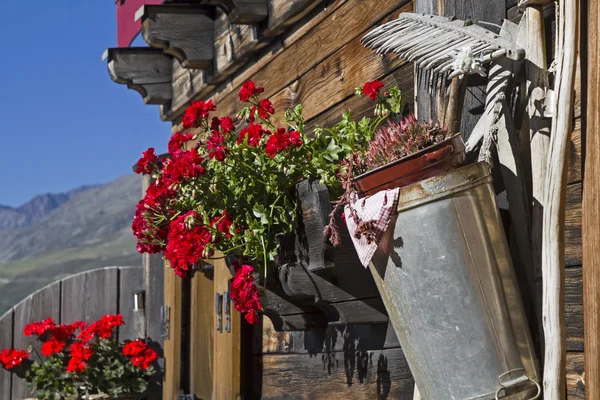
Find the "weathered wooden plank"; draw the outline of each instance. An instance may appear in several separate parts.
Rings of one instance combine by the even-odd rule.
[[[360,97],[352,95],[333,107],[309,120],[308,120],[305,128],[306,132],[311,133],[317,126],[324,127],[330,127],[336,124],[340,119],[342,114],[347,110],[352,110],[353,116],[355,121],[359,121],[364,116],[372,117],[375,106],[375,103],[365,96]],[[410,65],[403,65],[390,74],[380,79],[387,88],[398,84],[403,96],[404,112],[408,112],[412,111],[412,104],[414,96],[413,73],[414,68]]]
[[[264,97],[270,97],[291,85],[294,80],[310,71],[321,71],[316,68],[323,60],[354,39],[356,43],[371,27],[378,24],[384,18],[405,5],[403,12],[412,9],[409,1],[385,0],[374,2],[368,2],[357,0],[348,0],[332,13],[327,19],[315,26],[307,33],[276,56],[267,59],[268,63],[251,75],[241,74],[233,78],[232,84],[212,97],[219,108],[218,113],[223,115],[234,114],[239,108],[238,92],[241,85],[248,79],[252,79],[256,82],[265,86]],[[334,76],[340,82],[339,68],[333,63],[320,65],[324,68],[321,80],[324,82]],[[363,63],[355,63],[350,67],[356,68]],[[339,29],[345,26],[352,26],[352,29]],[[373,52],[369,52],[371,59],[375,58]],[[293,97],[292,93],[284,97]],[[309,98],[309,93],[304,95]]]
[[[117,300],[119,297],[118,289],[119,279],[118,281],[119,269],[116,267],[110,267],[81,273],[62,280],[61,299],[61,323],[72,323],[76,321],[82,321],[89,323],[99,319],[105,315],[110,314],[114,314],[118,313]]]
[[[585,336],[585,377],[588,393],[588,400],[600,400],[600,333],[598,328],[600,324],[600,266],[598,262],[600,250],[600,179],[600,72],[597,66],[600,62],[600,0],[590,0],[582,10],[582,14],[587,12],[587,17],[580,17],[587,21],[587,35],[583,41],[583,49],[587,48],[586,83],[586,117],[585,170],[583,188],[583,209],[582,214],[583,222],[583,260]]]
[[[309,331],[281,332],[276,331],[270,323],[264,322],[262,333],[262,342],[253,347],[253,354],[286,354],[290,353],[299,354],[312,354],[335,351],[355,351],[387,349],[401,347],[391,324],[385,323],[359,325],[355,324],[350,324],[338,326],[330,326],[324,329]]]
[[[583,164],[582,139],[581,118],[577,118],[574,122],[574,129],[571,138],[570,153],[569,158],[568,181],[569,184],[579,182],[582,180]]]
[[[169,107],[164,107],[162,118],[167,120],[173,118],[173,115],[183,113],[189,102],[192,95],[200,91],[204,93],[210,91],[214,86],[207,83],[209,73],[205,70],[200,70],[186,69],[182,67],[178,60],[172,59],[172,88],[173,97]]]
[[[268,0],[268,27],[263,34],[267,37],[273,37],[281,34],[284,30],[292,25],[308,13],[319,4],[323,0]]]
[[[223,297],[222,314],[222,332],[217,331],[213,328],[214,336],[214,343],[213,376],[218,378],[214,380],[213,395],[215,399],[235,399],[241,397],[241,327],[242,321],[241,314],[233,308],[233,304],[229,296],[229,280],[232,277],[224,259],[210,261],[214,266],[214,293],[220,293]],[[230,312],[230,328],[227,332],[227,320],[226,316],[228,307]],[[213,327],[216,327],[217,323],[216,313],[211,313],[213,322]]]
[[[584,354],[580,352],[568,352],[567,357],[566,371],[567,373],[567,400],[583,399],[585,398],[586,382],[584,371]]]
[[[215,55],[214,66],[214,70],[209,79],[209,83],[218,83],[222,81],[245,63],[246,63],[252,53],[263,47],[266,43],[259,41],[259,35],[257,25],[239,24],[232,23],[231,14],[228,16],[221,11],[217,11],[214,27],[214,49]],[[240,8],[236,4],[235,11]]]
[[[164,297],[167,317],[169,321],[168,331],[168,337],[164,339],[163,351],[164,357],[164,366],[165,370],[162,389],[164,399],[176,399],[181,387],[181,381],[182,367],[181,363],[182,357],[181,351],[182,343],[182,279],[175,275],[172,269],[165,270]]]
[[[214,347],[214,337],[215,333],[214,324],[214,312],[215,292],[213,276],[207,276],[208,274],[197,273],[192,277],[191,288],[191,303],[193,306],[191,309],[191,322],[190,365],[191,376],[190,383],[190,390],[198,399],[213,399],[213,369],[214,359],[213,355]]]
[[[136,292],[145,291],[144,270],[142,267],[119,267],[118,304],[118,312],[124,316],[125,325],[119,328],[119,340],[132,340],[138,338],[145,338],[145,336],[140,336],[136,329],[134,310],[134,295]],[[146,304],[140,305],[144,311],[146,310]],[[117,298],[113,299],[116,303]]]
[[[567,196],[565,222],[565,262],[567,266],[582,265],[582,183],[575,183],[567,186]]]
[[[13,348],[13,321],[14,313],[12,308],[1,317],[0,318],[0,351],[3,349],[9,349]],[[0,399],[11,399],[12,379],[11,374],[3,368],[0,368]]]
[[[583,304],[582,281],[582,267],[575,267],[566,269],[565,288],[565,314],[567,338],[567,351],[583,351],[583,341],[584,337],[583,332]]]
[[[144,257],[146,295],[146,305],[147,337],[152,340],[159,343],[163,340],[161,339],[162,331],[162,323],[160,315],[160,309],[164,304],[164,280],[165,270],[163,261],[161,255],[157,254],[151,255],[147,253]]]
[[[268,17],[269,13],[268,6],[268,0],[233,0],[234,7],[228,16],[233,24],[255,24],[264,20]]]
[[[401,349],[349,351],[307,354],[267,355],[262,357],[263,374],[262,387],[262,399],[308,399],[313,400],[337,398],[358,400],[363,399],[412,399],[414,382]],[[258,364],[261,356],[256,356]]]
[[[171,100],[172,63],[171,57],[163,53],[161,49],[143,48],[112,48],[107,50],[108,68],[109,74],[114,82],[125,84],[130,89],[136,90],[143,97],[145,104],[168,104]]]
[[[144,39],[150,46],[161,49],[167,54],[171,55],[178,59],[184,68],[203,69],[212,67],[214,56],[214,7],[200,5],[178,4],[161,5],[143,5],[136,15],[140,17],[142,26],[141,31]]]
[[[31,295],[14,307],[13,343],[13,347],[19,349],[26,349],[31,345],[35,350],[30,356],[32,360],[37,360],[41,346],[36,337],[27,337],[23,334],[25,326],[32,322],[53,318],[56,323],[61,322],[60,304],[61,296],[61,282],[58,281],[43,288]],[[12,388],[12,399],[20,399],[29,397],[29,391],[25,381],[13,375]],[[75,303],[81,300],[78,298],[74,298]]]
[[[357,38],[344,46],[294,82],[271,97],[275,110],[280,113],[287,107],[292,107],[298,104],[303,104],[303,116],[308,119],[312,118],[350,96],[355,92],[356,87],[360,87],[367,81],[384,76],[406,63],[395,55],[382,56],[363,46],[360,42],[360,38]],[[399,13],[412,9],[410,4],[395,12],[394,17]],[[354,62],[361,59],[360,63]]]

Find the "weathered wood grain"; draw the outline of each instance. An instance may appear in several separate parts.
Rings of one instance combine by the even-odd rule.
[[[172,73],[172,64],[171,57],[165,54],[159,49],[130,47],[132,48],[112,48],[107,50],[108,54],[108,70],[111,77],[116,83],[125,84],[130,89],[136,90],[143,97],[145,104],[167,104],[171,101],[172,93],[171,89]]]
[[[144,39],[150,46],[161,49],[167,54],[171,55],[178,59],[184,68],[203,69],[212,67],[214,56],[214,8],[209,6],[180,4],[166,4],[161,5],[144,5],[141,17],[142,27],[141,31]]]
[[[325,329],[311,331],[277,332],[271,324],[264,323],[262,334],[262,348],[259,342],[253,349],[253,354],[314,354],[335,351],[353,351],[386,349],[401,347],[391,324],[386,323],[368,324],[350,324],[339,326],[330,326]]]
[[[145,290],[144,271],[143,267],[120,267],[119,270],[118,313],[122,314],[126,325],[119,328],[118,336],[120,340],[132,340],[140,337],[136,331],[134,321],[134,293]],[[142,305],[145,310],[146,305]]]
[[[584,354],[580,352],[567,352],[566,370],[567,374],[566,380],[567,392],[567,400],[583,399],[585,398],[586,386],[586,381],[584,371]],[[589,398],[593,398],[593,396],[589,396]]]
[[[570,184],[582,181],[583,171],[583,162],[582,139],[581,117],[574,120],[574,129],[571,138],[568,173],[567,182]]]
[[[229,16],[230,21],[234,24],[255,24],[264,20],[268,17],[269,13],[268,6],[268,0],[233,0],[234,7],[230,13]]]
[[[207,83],[209,73],[205,70],[196,70],[183,68],[177,59],[172,59],[172,78],[171,89],[173,97],[170,103],[170,107],[164,107],[161,118],[167,120],[172,119],[174,114],[179,114],[184,112],[193,94],[201,91],[204,93],[210,91],[214,86]]]
[[[164,278],[165,270],[163,261],[160,254],[143,254],[146,306],[145,310],[146,322],[146,335],[156,352],[162,353],[163,342],[162,337],[162,323],[160,310],[164,303]],[[161,388],[163,379],[162,370],[151,378],[148,400],[158,400],[162,399],[162,392]],[[157,361],[160,368],[164,368],[164,360],[161,356]]]
[[[0,351],[3,349],[9,349],[13,348],[13,320],[14,314],[12,308],[0,317]],[[11,374],[3,368],[0,368],[0,399],[11,399],[12,379]]]
[[[268,28],[264,31],[264,35],[268,37],[273,37],[279,35],[287,28],[307,14],[323,0],[268,0]]]
[[[13,347],[17,349],[27,349],[31,345],[34,351],[29,357],[33,360],[39,360],[40,350],[41,346],[36,337],[27,337],[23,334],[25,326],[32,322],[39,321],[51,318],[57,323],[62,322],[60,309],[61,291],[61,282],[58,281],[43,288],[31,295],[14,307],[13,343]],[[12,399],[20,399],[28,397],[29,391],[25,381],[13,375],[12,388]],[[73,301],[81,301],[76,296]]]
[[[239,24],[232,23],[231,14],[228,17],[224,12],[217,11],[214,27],[215,28],[214,35],[215,39],[214,44],[214,51],[215,55],[214,64],[214,70],[209,79],[209,83],[219,83],[230,75],[247,61],[253,52],[255,52],[266,44],[260,41],[257,25]],[[239,6],[235,6],[234,10],[237,10]]]
[[[231,273],[224,259],[220,259],[210,263],[214,265],[214,279],[213,308],[214,306],[214,293],[219,293],[223,295],[223,328],[221,332],[215,331],[216,323],[216,314],[211,312],[213,323],[214,338],[213,347],[213,376],[217,378],[213,380],[213,398],[218,399],[235,399],[240,398],[241,380],[241,329],[242,321],[241,314],[233,308],[232,300],[229,300],[230,316],[230,332],[226,331],[226,316],[227,304],[226,300],[228,297],[225,292],[229,292],[229,279],[231,279]]]
[[[582,183],[575,183],[567,186],[566,201],[565,224],[565,266],[582,265]]]
[[[118,313],[117,302],[115,301],[119,296],[118,291],[119,279],[119,269],[116,267],[90,271],[78,274],[63,280],[61,294],[61,323],[72,323],[76,321],[83,321],[87,323],[98,320],[105,315]]]
[[[181,363],[182,357],[181,351],[182,343],[182,279],[175,275],[172,269],[169,268],[165,273],[164,295],[165,305],[168,310],[169,324],[168,337],[163,341],[164,367],[164,376],[162,388],[163,399],[176,399],[181,387],[181,381],[182,367]]]
[[[414,382],[401,349],[370,350],[331,352],[308,354],[266,355],[262,357],[263,374],[262,389],[262,399],[274,399],[315,400],[336,398],[357,400],[366,399],[412,399]],[[260,362],[260,356],[256,356],[258,365]]]
[[[567,351],[583,351],[584,346],[583,341],[584,337],[583,332],[583,326],[584,322],[583,315],[582,271],[582,267],[575,267],[566,269],[565,278],[565,315],[567,343]]]
[[[201,273],[197,273],[192,277],[191,288],[191,303],[193,306],[191,309],[191,322],[190,365],[191,376],[190,383],[190,390],[198,399],[211,399],[213,394],[214,335],[217,334],[214,328],[214,312],[215,290],[213,280]]]
[[[368,2],[357,0],[348,0],[337,9],[324,21],[315,26],[299,39],[273,58],[267,58],[267,63],[250,75],[244,74],[234,77],[231,86],[214,95],[213,99],[220,108],[218,112],[224,115],[235,113],[240,106],[238,96],[240,85],[248,79],[252,79],[259,84],[265,85],[264,97],[269,97],[291,85],[295,79],[311,71],[325,59],[349,42],[362,36],[371,27],[378,24],[384,18],[404,5],[404,11],[411,9],[408,1],[383,0],[376,2]],[[333,70],[337,71],[336,65],[331,64],[323,73],[322,81],[329,79],[326,75]],[[344,26],[352,26],[352,29],[339,29]],[[327,21],[336,21],[328,24]]]
[[[582,42],[584,51],[587,50],[586,75],[586,96],[584,102],[586,109],[586,118],[585,169],[583,187],[583,250],[583,259],[585,338],[585,380],[587,387],[587,400],[600,400],[600,334],[599,330],[600,322],[600,266],[598,262],[598,256],[600,252],[600,103],[600,72],[598,68],[600,61],[600,0],[588,0],[586,9],[582,7],[582,14],[587,12],[587,31]]]

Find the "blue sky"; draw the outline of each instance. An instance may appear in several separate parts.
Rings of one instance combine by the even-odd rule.
[[[35,195],[48,192],[63,192],[85,184],[105,183],[131,172],[131,167],[147,147],[155,147],[158,154],[165,152],[171,125],[160,120],[158,106],[145,105],[138,93],[111,81],[101,57],[105,49],[116,45],[116,14],[114,0],[36,0],[32,1],[0,1],[2,49],[0,59],[0,205],[18,206]]]

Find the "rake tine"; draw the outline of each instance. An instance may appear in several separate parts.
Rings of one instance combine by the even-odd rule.
[[[403,26],[395,30],[390,34],[382,35],[376,37],[372,39],[368,42],[367,47],[374,49],[379,49],[383,45],[389,41],[392,40],[398,36],[401,36],[403,32],[408,31],[412,31],[416,27],[421,28],[416,24],[412,24]]]
[[[445,37],[444,40],[440,41],[434,46],[427,49],[427,52],[423,52],[414,58],[414,61],[419,63],[428,58],[433,54],[437,54],[439,50],[444,49],[451,45],[457,40],[459,40],[461,36],[457,34],[453,34]]]
[[[403,23],[390,28],[389,30],[373,36],[368,38],[364,37],[361,41],[365,46],[372,48],[379,43],[384,42],[389,39],[389,35],[397,34],[403,31],[403,30],[410,29],[417,26],[419,27],[422,26],[414,21],[400,21]]]
[[[397,53],[410,46],[413,41],[416,40],[423,35],[435,31],[435,29],[417,29],[405,36],[395,36],[391,38],[382,45],[378,51],[386,52],[393,48],[393,52]]]
[[[420,54],[426,54],[428,49],[439,45],[439,40],[430,40],[437,36],[437,32],[433,32],[421,38],[421,42],[412,48],[404,52],[405,53],[401,56],[409,61],[411,61]]]
[[[434,54],[426,58],[419,63],[419,66],[427,69],[431,67],[431,65],[437,61],[442,62],[446,60],[446,58],[450,57],[453,52],[455,48],[459,47],[462,43],[468,41],[469,38],[463,37],[455,41],[453,45],[446,48],[441,51]]]

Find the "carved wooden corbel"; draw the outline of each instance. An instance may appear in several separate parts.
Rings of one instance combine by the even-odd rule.
[[[110,48],[106,50],[103,59],[107,59],[108,70],[112,80],[121,84],[126,84],[129,89],[135,90],[141,94],[146,104],[157,104],[164,105],[170,103],[172,96],[172,59],[159,50],[150,48],[141,48],[131,47],[129,48]]]
[[[212,67],[214,58],[214,29],[215,7],[210,5],[182,4],[168,4],[164,5],[144,5],[136,13],[136,19],[141,19],[141,30],[143,38],[150,46],[161,49],[166,53],[176,58],[184,68],[195,69],[207,69]]]
[[[268,18],[268,5],[267,0],[232,0],[234,6],[228,16],[232,24],[256,24]]]

